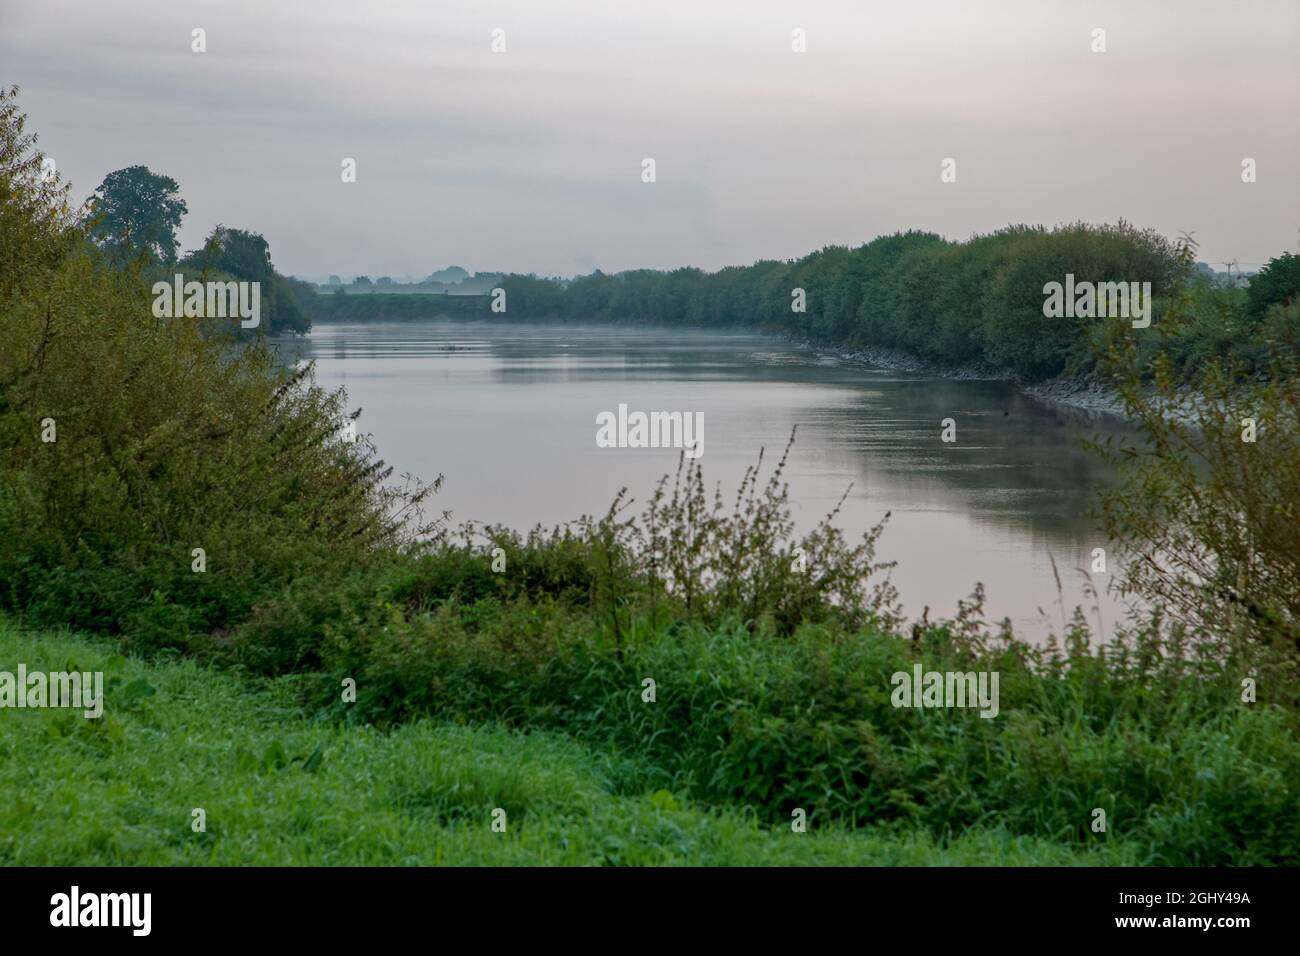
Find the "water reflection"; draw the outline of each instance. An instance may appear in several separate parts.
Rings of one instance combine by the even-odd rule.
[[[595,415],[626,403],[631,409],[702,411],[706,422],[705,475],[729,491],[763,447],[774,456],[797,423],[800,434],[788,473],[798,523],[808,527],[831,508],[851,483],[853,490],[841,514],[841,526],[857,534],[892,511],[880,556],[900,563],[893,576],[909,613],[950,614],[979,580],[986,584],[989,617],[1010,616],[1019,631],[1040,635],[1046,628],[1040,608],[1059,626],[1058,595],[1049,557],[1054,558],[1065,584],[1067,604],[1084,603],[1079,570],[1092,564],[1092,548],[1107,547],[1090,516],[1097,490],[1115,477],[1079,447],[1079,437],[1124,430],[1122,424],[1044,405],[1002,383],[953,381],[923,375],[862,368],[764,336],[700,331],[433,321],[318,326],[308,340],[281,345],[286,359],[315,358],[321,385],[345,387],[386,460],[400,472],[447,476],[437,504],[461,520],[474,518],[529,528],[603,510],[622,486],[640,501],[677,462],[671,449],[600,449],[595,446]],[[941,443],[941,421],[955,419],[957,442]],[[1114,623],[1121,609],[1108,597],[1101,608],[1104,621]],[[1095,583],[1104,590],[1109,577],[1095,574]]]

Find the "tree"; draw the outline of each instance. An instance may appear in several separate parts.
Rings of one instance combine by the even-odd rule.
[[[89,200],[91,236],[112,258],[120,262],[140,257],[157,262],[170,263],[175,261],[177,249],[176,231],[187,210],[186,202],[178,196],[178,185],[172,178],[154,173],[145,166],[137,165],[109,173]]]
[[[199,265],[220,270],[247,281],[266,281],[273,272],[268,243],[262,235],[250,231],[218,225],[208,237],[204,249],[191,255]]]
[[[230,635],[255,609],[282,596],[291,579],[331,580],[331,567],[354,569],[399,543],[402,515],[413,512],[384,484],[390,473],[365,440],[341,441],[337,431],[347,416],[346,397],[316,386],[308,366],[295,369],[257,341],[237,349],[188,318],[158,319],[152,315],[153,294],[135,270],[109,269],[65,210],[61,185],[45,168],[9,90],[0,90],[0,542],[0,605],[35,622],[129,631],[138,649],[177,647],[210,630]],[[193,574],[188,542],[236,557]],[[57,443],[47,445],[40,431],[46,418],[57,424]]]
[[[261,285],[261,300],[266,311],[266,327],[261,331],[307,332],[311,322],[284,278],[275,271],[266,239],[260,234],[246,230],[218,225],[209,236],[203,248],[185,256],[184,266],[206,273],[216,272]]]
[[[1251,318],[1257,321],[1262,320],[1273,304],[1293,302],[1300,294],[1300,255],[1284,253],[1272,259],[1255,275],[1250,279],[1247,294],[1247,311]]]
[[[7,307],[23,290],[43,286],[44,271],[63,258],[79,241],[67,201],[68,186],[56,175],[45,175],[44,157],[35,147],[37,136],[26,131],[26,119],[17,106],[17,87],[0,88],[0,314],[8,321]],[[0,348],[0,373],[8,363],[8,356]],[[0,393],[4,382],[0,377]]]

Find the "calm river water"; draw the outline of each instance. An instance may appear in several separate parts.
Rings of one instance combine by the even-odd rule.
[[[623,485],[639,502],[678,461],[676,449],[598,448],[596,416],[625,404],[630,410],[702,412],[704,475],[730,493],[762,447],[774,462],[795,423],[800,427],[787,474],[796,521],[813,526],[852,484],[839,521],[855,537],[891,511],[878,557],[899,562],[892,575],[908,615],[950,615],[979,580],[985,585],[989,620],[1010,617],[1018,631],[1033,638],[1060,627],[1061,611],[1050,559],[1054,558],[1064,586],[1066,609],[1082,604],[1095,625],[1096,613],[1082,586],[1095,547],[1108,547],[1090,515],[1098,490],[1115,477],[1079,447],[1079,437],[1123,429],[1114,419],[1090,418],[1029,399],[1003,383],[958,381],[846,364],[829,355],[761,335],[599,326],[550,326],[432,320],[418,323],[317,324],[307,341],[285,345],[288,356],[313,358],[321,385],[344,387],[388,464],[426,479],[446,475],[433,508],[452,510],[454,519],[504,523],[521,529],[603,512]],[[1107,633],[1123,610],[1115,599],[1103,596],[1100,610]],[[956,442],[941,442],[942,419],[956,421]],[[1092,575],[1103,592],[1110,576]]]

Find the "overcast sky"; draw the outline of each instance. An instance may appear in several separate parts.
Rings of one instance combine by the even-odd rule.
[[[827,244],[858,244],[882,233],[917,227],[959,239],[1013,222],[1128,221],[1167,233],[1193,230],[1207,262],[1237,258],[1246,269],[1300,245],[1300,3],[1295,0],[1060,2],[765,0],[129,0],[0,0],[0,82],[16,82],[42,146],[83,199],[112,170],[139,163],[176,178],[189,207],[181,243],[191,249],[218,222],[264,233],[280,271],[301,275],[422,276],[444,266],[557,274],[695,265],[707,268],[798,256]],[[340,181],[343,158],[356,158],[357,183]],[[657,183],[641,182],[642,158],[656,159]],[[957,183],[939,181],[945,157],[957,160]],[[207,52],[191,53],[191,30],[205,29]],[[1256,159],[1258,182],[1240,181],[1245,157]],[[807,53],[791,51],[794,28],[806,30]],[[1105,29],[1106,53],[1092,53],[1093,29]],[[496,28],[505,30],[506,53],[490,50]]]

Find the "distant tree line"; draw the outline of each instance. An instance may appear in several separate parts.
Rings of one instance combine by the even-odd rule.
[[[912,231],[883,236],[856,248],[831,246],[793,261],[765,261],[710,273],[690,267],[669,271],[636,270],[610,275],[599,272],[567,281],[512,274],[502,279],[511,318],[559,318],[723,327],[762,327],[824,345],[894,348],[941,363],[984,363],[1031,380],[1092,370],[1098,342],[1128,329],[1147,340],[1147,348],[1172,351],[1190,362],[1203,349],[1221,352],[1247,348],[1262,335],[1269,305],[1293,298],[1300,289],[1300,257],[1285,255],[1274,260],[1252,281],[1250,291],[1222,289],[1200,275],[1178,244],[1151,230],[1139,230],[1122,221],[1115,225],[1074,224],[1056,228],[1014,226],[958,243],[931,233]],[[1063,281],[1067,274],[1092,282],[1150,282],[1157,318],[1148,329],[1135,330],[1127,319],[1051,318],[1044,315],[1045,284]],[[1157,321],[1175,290],[1194,291],[1206,325],[1178,343],[1163,335]],[[1209,327],[1231,317],[1228,338]]]
[[[260,281],[263,319],[258,332],[306,333],[314,320],[416,320],[445,315],[523,320],[568,320],[768,330],[821,344],[849,348],[884,347],[944,364],[982,364],[1030,380],[1093,372],[1101,352],[1120,336],[1136,339],[1143,356],[1169,355],[1174,369],[1189,373],[1210,358],[1230,358],[1248,370],[1260,370],[1267,342],[1277,339],[1277,306],[1300,294],[1300,256],[1284,254],[1270,261],[1244,288],[1220,282],[1197,267],[1188,245],[1128,224],[1072,224],[1051,228],[1017,225],[959,242],[917,230],[882,236],[856,248],[829,246],[793,261],[765,261],[708,272],[695,268],[595,273],[571,279],[479,273],[471,279],[506,290],[506,313],[490,312],[487,295],[398,295],[399,286],[379,280],[386,293],[321,295],[314,285],[276,272],[265,237],[255,232],[218,225],[201,248],[178,257],[176,231],[187,208],[173,179],[137,165],[108,174],[86,205],[87,232],[101,254],[118,266],[133,266],[149,280],[181,270],[199,279]],[[1153,322],[1136,330],[1127,316],[1049,315],[1044,308],[1046,286],[1069,277],[1088,283],[1150,283]],[[1177,297],[1179,321],[1164,329],[1160,320]],[[352,287],[377,287],[363,275]]]
[[[418,321],[444,317],[467,318],[489,318],[488,296],[433,293],[378,292],[361,295],[339,292],[321,294],[309,283],[291,277],[288,282],[301,307],[311,321]]]

